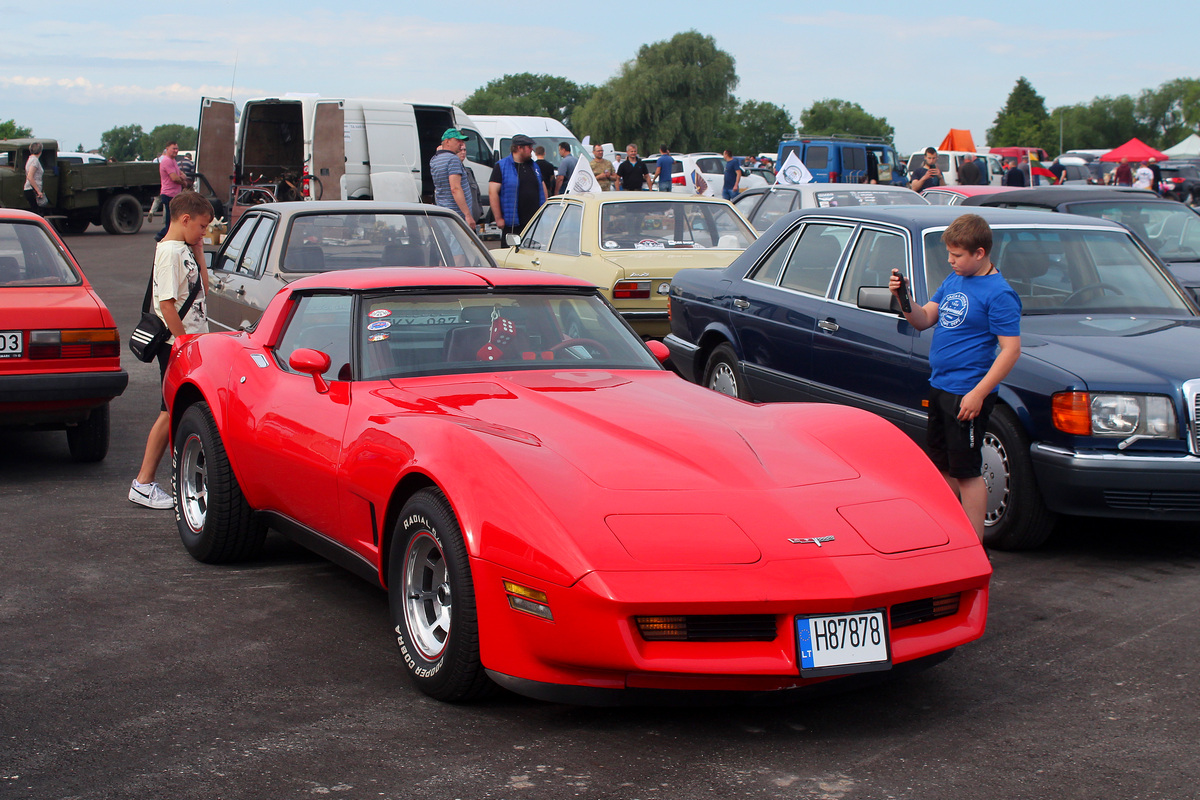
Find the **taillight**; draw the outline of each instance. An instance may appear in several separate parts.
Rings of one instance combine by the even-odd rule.
[[[650,281],[619,281],[614,285],[613,294],[614,299],[648,299],[650,295]]]
[[[86,358],[119,357],[120,351],[117,329],[78,329],[76,330],[37,330],[31,331],[28,355],[29,359]]]
[[[834,183],[838,182],[838,172],[830,170],[828,174],[830,183]]]
[[[1185,179],[1181,177],[1173,177],[1168,180],[1173,183],[1178,184],[1183,183]]]
[[[1090,399],[1087,392],[1065,392],[1052,395],[1052,422],[1056,428],[1066,433],[1084,436],[1091,435],[1092,430],[1090,406]]]
[[[677,175],[672,177],[672,184],[675,185],[686,186],[686,179],[684,175]]]

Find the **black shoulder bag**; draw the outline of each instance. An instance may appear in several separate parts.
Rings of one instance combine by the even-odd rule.
[[[147,363],[155,360],[160,349],[171,336],[170,330],[158,315],[150,311],[150,307],[154,277],[152,272],[143,303],[141,320],[132,333],[129,342],[130,351],[141,361]],[[199,275],[179,313],[181,319],[186,316],[197,295],[201,285],[201,278]]]

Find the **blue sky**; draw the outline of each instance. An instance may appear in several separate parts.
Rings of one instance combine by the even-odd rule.
[[[13,23],[0,54],[0,120],[12,118],[69,149],[98,147],[101,132],[118,125],[196,124],[200,96],[263,97],[301,91],[331,97],[370,97],[457,102],[493,78],[516,72],[550,73],[582,83],[603,84],[644,45],[692,28],[710,36],[736,60],[739,98],[775,102],[796,117],[817,99],[839,98],[855,102],[894,125],[898,149],[908,151],[938,144],[950,127],[971,129],[978,146],[1019,76],[1025,75],[1051,108],[1107,95],[1134,94],[1177,77],[1200,77],[1191,41],[1200,21],[1200,7],[1193,3],[1161,3],[1143,21],[1125,4],[1106,1],[966,3],[947,11],[909,2],[716,2],[662,3],[636,7],[557,4],[529,5],[518,15],[511,4],[465,1],[444,5],[366,0],[343,6],[304,0],[198,4],[118,3],[104,6],[65,0],[32,14],[33,5],[0,1],[3,17]]]

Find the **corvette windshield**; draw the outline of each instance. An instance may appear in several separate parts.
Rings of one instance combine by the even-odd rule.
[[[376,295],[364,298],[355,332],[363,368],[357,372],[368,380],[411,376],[505,370],[568,369],[661,369],[659,364],[607,304],[596,295],[552,292],[506,293],[400,293]]]
[[[1152,260],[1123,231],[1043,228],[1017,229],[996,226],[991,259],[1021,299],[1023,314],[1084,313],[1120,313],[1194,315],[1179,291]],[[951,271],[940,229],[926,232],[924,236],[926,275],[931,295]]]
[[[283,271],[307,273],[346,269],[388,266],[438,266],[483,267],[494,266],[483,247],[468,234],[464,226],[446,215],[418,213],[332,213],[296,215],[291,222],[283,258]]]
[[[711,248],[743,250],[755,241],[755,235],[743,221],[727,206],[717,203],[679,201],[653,201],[611,202],[603,204],[600,217],[600,236],[602,250],[645,250],[691,248]]]

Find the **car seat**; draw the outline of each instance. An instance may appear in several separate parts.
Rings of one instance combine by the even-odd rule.
[[[381,257],[381,266],[431,266],[427,246],[415,243],[393,243],[386,245],[383,249]]]
[[[19,263],[15,257],[9,256],[2,256],[0,259],[0,285],[16,282],[22,280],[22,271]]]
[[[324,252],[319,245],[306,245],[296,247],[288,246],[284,265],[287,270],[297,272],[324,272],[325,264]]]

